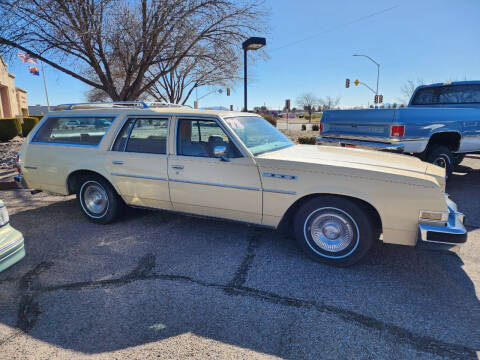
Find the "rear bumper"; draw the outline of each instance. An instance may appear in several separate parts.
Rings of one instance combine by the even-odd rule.
[[[344,147],[349,145],[353,145],[359,148],[380,150],[402,152],[405,147],[403,143],[395,143],[381,142],[362,140],[351,139],[341,138],[317,137],[316,141],[317,145],[335,145]]]
[[[463,244],[467,241],[467,231],[464,226],[465,215],[457,211],[457,207],[454,202],[447,198],[447,203],[449,211],[449,215],[447,223],[445,226],[429,224],[419,224],[419,238],[418,244],[425,247],[434,248],[446,249]]]

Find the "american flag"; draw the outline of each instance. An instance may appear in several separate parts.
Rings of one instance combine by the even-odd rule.
[[[28,54],[20,52],[17,53],[17,54],[24,63],[28,63],[37,64],[37,60]]]

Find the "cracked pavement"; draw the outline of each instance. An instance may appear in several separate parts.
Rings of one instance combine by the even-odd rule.
[[[129,209],[117,223],[104,226],[90,223],[81,215],[74,199],[41,194],[33,195],[23,190],[0,192],[11,214],[11,223],[24,234],[27,254],[26,258],[0,275],[0,359],[101,358],[267,358],[308,359],[331,358],[380,359],[397,358],[443,359],[476,359],[480,353],[480,305],[477,294],[480,283],[480,159],[468,158],[452,179],[447,190],[467,217],[468,241],[465,246],[450,252],[438,252],[400,246],[378,244],[361,264],[348,268],[337,268],[311,262],[295,245],[293,240],[274,231],[238,224],[158,212]]]

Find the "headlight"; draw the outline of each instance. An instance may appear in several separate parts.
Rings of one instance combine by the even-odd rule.
[[[2,205],[4,206],[0,206],[0,226],[4,226],[4,225],[8,224],[9,220],[9,217],[8,212],[6,206]]]
[[[434,223],[446,224],[448,220],[449,212],[447,211],[443,212],[427,211],[420,211],[419,221],[421,222]]]

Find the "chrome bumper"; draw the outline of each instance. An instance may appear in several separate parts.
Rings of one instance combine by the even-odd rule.
[[[317,137],[316,142],[317,145],[335,145],[345,147],[349,145],[353,145],[357,148],[371,149],[401,152],[404,150],[404,144],[400,143],[396,143],[378,142],[372,141],[360,140],[341,138]]]
[[[448,248],[462,244],[467,241],[467,231],[464,226],[465,215],[459,212],[458,213],[456,204],[451,199],[446,199],[449,211],[449,215],[447,223],[445,226],[429,224],[419,224],[419,239],[418,243],[429,247]]]
[[[19,175],[15,175],[14,178],[15,183],[16,181],[17,186],[21,187],[19,188],[27,189],[28,187],[23,177],[24,176]]]

